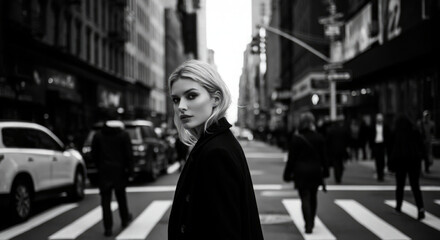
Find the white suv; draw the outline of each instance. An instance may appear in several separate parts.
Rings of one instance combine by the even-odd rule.
[[[44,127],[35,123],[19,122],[4,122],[0,121],[0,203],[9,210],[14,218],[19,221],[25,221],[29,216],[32,209],[33,201],[45,196],[51,195],[55,192],[66,192],[71,199],[78,200],[84,199],[84,194],[86,170],[84,162],[79,152],[73,149],[66,149],[64,145],[51,131]]]

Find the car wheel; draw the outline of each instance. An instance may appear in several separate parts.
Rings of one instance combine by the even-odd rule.
[[[74,183],[71,190],[70,189],[69,197],[73,200],[80,200],[84,198],[85,194],[84,192],[85,188],[85,177],[83,173],[81,171],[77,170],[75,173]]]
[[[11,193],[11,202],[12,206],[10,210],[12,211],[12,215],[14,219],[20,222],[27,220],[29,218],[31,210],[32,210],[32,192],[29,184],[25,181],[19,181],[15,183],[14,182]]]

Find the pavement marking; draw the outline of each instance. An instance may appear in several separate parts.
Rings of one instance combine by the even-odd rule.
[[[49,235],[49,239],[76,239],[80,235],[97,223],[102,220],[102,210],[100,205],[89,212],[85,215],[50,236]],[[118,206],[116,202],[111,202],[111,211],[117,210]]]
[[[395,185],[327,185],[327,190],[332,191],[395,191]],[[176,187],[175,185],[164,185],[162,186],[154,186],[134,187],[130,187],[126,188],[126,192],[132,193],[153,192],[174,192]],[[292,184],[254,184],[254,190],[282,190],[293,189]],[[440,191],[440,186],[421,186],[421,191]],[[99,189],[95,188],[90,188],[85,190],[85,195],[95,194],[99,194]],[[409,186],[405,186],[405,191],[409,191],[411,190]]]
[[[381,239],[388,240],[410,240],[410,238],[383,220],[363,206],[354,200],[335,200],[335,203],[338,205],[350,215],[357,221],[377,236]]]
[[[263,175],[264,173],[264,171],[258,170],[250,170],[250,174],[253,175]]]
[[[160,201],[154,201],[136,218],[134,222],[133,222],[121,233],[117,236],[116,240],[123,240],[128,239],[132,240],[139,239],[146,239],[149,234],[154,227],[160,220],[171,205],[172,201],[168,200],[162,200]]]
[[[47,211],[40,214],[36,215],[27,221],[23,223],[19,224],[7,229],[0,232],[0,240],[7,240],[15,237],[25,232],[46,222],[65,212],[66,212],[78,206],[79,205],[75,203],[73,204],[68,204],[59,206]]]
[[[327,228],[318,217],[315,217],[315,225],[312,234],[305,234],[304,229],[305,224],[302,213],[301,206],[301,201],[298,199],[283,199],[282,202],[290,215],[294,223],[299,230],[305,240],[336,240],[336,238]]]
[[[440,219],[433,215],[428,212],[425,211],[425,218],[420,221],[431,227],[439,231],[440,231]],[[402,209],[401,207],[402,212],[406,214],[415,219],[417,219],[418,215],[418,211],[417,207],[410,203],[406,201],[403,201],[402,204]],[[394,200],[386,200],[385,203],[390,206],[394,208],[396,205],[396,201]]]
[[[251,153],[245,153],[246,158],[259,159],[266,159],[269,161],[275,159],[284,159],[287,154],[285,153],[276,153],[258,152],[255,152]]]
[[[267,197],[298,197],[298,193],[292,189],[293,190],[287,191],[263,191],[259,194],[262,196]]]

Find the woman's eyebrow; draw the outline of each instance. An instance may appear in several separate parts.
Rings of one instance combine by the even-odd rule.
[[[195,88],[191,88],[187,90],[182,94],[187,94],[187,93],[192,91],[193,90],[198,90]],[[171,97],[177,97],[177,95],[171,94]]]

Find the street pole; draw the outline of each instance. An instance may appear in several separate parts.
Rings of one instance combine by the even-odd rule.
[[[327,63],[324,67],[326,77],[329,82],[330,101],[329,112],[330,118],[333,122],[337,117],[337,105],[336,98],[337,94],[336,81],[341,80],[346,80],[350,78],[350,74],[346,73],[341,74],[337,74],[336,69],[343,69],[343,59],[338,59],[338,54],[331,50],[336,49],[336,44],[340,43],[336,39],[340,34],[339,27],[343,25],[344,22],[337,20],[343,16],[341,13],[337,13],[336,9],[336,5],[333,0],[328,0],[329,6],[328,10],[330,15],[319,19],[319,22],[324,25],[325,31],[325,35],[329,37],[330,41],[330,57],[328,57],[323,54],[306,43],[297,38],[270,26],[266,25],[257,25],[258,28],[262,27],[268,31],[281,36],[297,44],[323,60]]]

